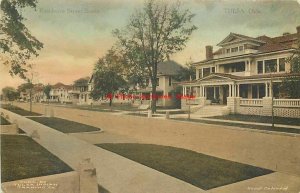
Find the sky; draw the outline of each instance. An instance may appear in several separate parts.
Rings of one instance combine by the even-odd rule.
[[[122,29],[128,22],[131,15],[138,9],[142,7],[144,0],[38,0],[38,4],[36,9],[25,9],[21,11],[27,20],[24,22],[33,35],[44,44],[44,48],[39,52],[39,56],[31,61],[34,65],[35,76],[34,83],[53,84],[60,82],[67,84],[72,84],[76,79],[91,75],[94,65],[98,58],[103,56],[116,40],[111,33],[115,29]],[[216,44],[220,42],[231,32],[238,33],[249,36],[254,37],[265,35],[272,37],[281,35],[285,32],[296,33],[296,26],[300,26],[300,0],[284,0],[280,1],[262,0],[237,1],[231,0],[181,0],[183,9],[189,9],[195,16],[192,21],[198,28],[192,35],[184,50],[171,56],[171,58],[181,64],[184,64],[190,61],[196,62],[205,59],[205,46],[210,45],[214,46],[214,50],[218,49]],[[8,72],[9,67],[1,64],[0,69],[0,89],[6,86],[11,86],[16,87],[25,81],[17,77],[11,77]]]

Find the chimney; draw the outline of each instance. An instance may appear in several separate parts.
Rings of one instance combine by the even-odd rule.
[[[213,59],[213,46],[208,45],[207,47],[206,45],[206,60],[210,60]]]
[[[296,27],[297,31],[297,34],[300,34],[300,26],[298,26]]]

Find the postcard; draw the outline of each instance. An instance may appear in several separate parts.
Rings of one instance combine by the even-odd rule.
[[[300,0],[279,1],[269,0],[120,0],[0,0],[0,69],[1,157],[1,191],[7,193],[203,193],[300,193]]]

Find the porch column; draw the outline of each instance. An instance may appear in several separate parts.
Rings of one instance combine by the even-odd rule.
[[[237,97],[240,97],[240,86],[241,85],[237,84]]]
[[[208,96],[207,95],[207,87],[204,87],[204,97]]]
[[[233,86],[233,90],[232,95],[234,98],[236,94],[236,85],[235,84],[231,85]]]
[[[249,59],[248,67],[248,71],[251,72],[251,63]]]
[[[265,96],[268,97],[268,83],[266,81],[265,86]]]
[[[199,87],[200,97],[204,97],[202,95],[202,86]]]
[[[273,92],[272,91],[273,87],[272,89],[273,86],[270,82],[269,87],[269,96],[272,97],[273,97]]]
[[[216,99],[216,87],[214,85],[214,99]]]
[[[229,83],[229,97],[233,96],[232,95],[231,83],[230,85]]]

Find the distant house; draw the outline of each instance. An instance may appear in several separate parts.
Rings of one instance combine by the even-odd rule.
[[[23,102],[30,101],[30,93],[29,89],[27,89],[25,90],[20,92],[20,95],[19,100]]]
[[[162,63],[159,63],[157,67],[158,67],[157,72],[157,90],[156,88],[157,94],[155,95],[157,96],[152,96],[152,88],[151,81],[148,77],[146,80],[146,87],[144,88],[139,88],[136,92],[139,96],[139,100],[140,100],[142,104],[150,104],[151,100],[151,99],[155,97],[157,100],[156,99],[157,106],[163,106],[165,107],[175,105],[173,104],[174,100],[174,97],[176,97],[172,95],[171,91],[175,89],[175,86],[173,77],[179,74],[181,69],[183,66],[172,60],[169,60]]]
[[[300,36],[300,25],[295,34],[286,33],[276,37],[260,36],[256,38],[234,33],[230,33],[224,40],[217,44],[220,48],[213,52],[213,46],[206,46],[206,59],[193,64],[196,69],[196,80],[182,83],[184,95],[194,95],[193,105],[205,106],[215,103],[228,107],[230,113],[262,115],[268,116],[272,114],[272,97],[274,97],[274,112],[276,116],[296,117],[300,117],[300,99],[285,99],[286,95],[285,91],[280,87],[280,83],[288,76],[300,76],[300,74],[291,74],[290,71],[291,66],[286,59],[290,57],[297,44]],[[182,108],[186,108],[186,100],[182,99]]]
[[[90,83],[89,85],[90,78],[88,77],[83,77],[85,78],[81,78],[75,81],[72,87],[72,89],[70,92],[73,105],[74,104],[82,105],[91,104],[93,100],[92,99],[90,95],[91,85]]]
[[[50,94],[50,98],[49,101],[51,102],[66,103],[70,103],[72,102],[71,98],[71,94],[70,93],[72,89],[72,86],[70,85],[66,85],[62,83],[59,82],[54,85],[51,86]]]
[[[46,100],[46,97],[44,91],[43,93],[44,85],[40,83],[39,84],[35,84],[32,90],[32,96],[33,102],[42,102]]]

